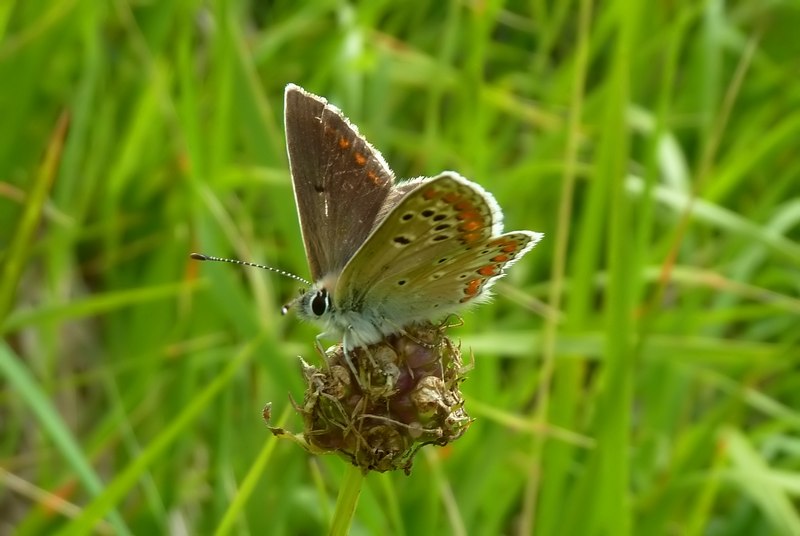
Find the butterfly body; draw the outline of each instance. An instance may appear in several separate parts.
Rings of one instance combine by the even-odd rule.
[[[343,339],[346,348],[373,344],[416,323],[431,322],[489,299],[491,286],[516,261],[536,244],[543,235],[528,231],[502,233],[502,212],[492,196],[477,184],[449,171],[434,177],[397,182],[379,152],[372,147],[334,105],[291,84],[286,89],[286,133],[295,197],[313,284],[297,301],[298,316],[323,326],[325,336]]]

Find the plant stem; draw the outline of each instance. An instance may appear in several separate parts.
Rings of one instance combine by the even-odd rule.
[[[359,498],[364,475],[358,467],[349,464],[345,478],[339,493],[330,531],[330,536],[346,536],[349,531],[355,509]]]

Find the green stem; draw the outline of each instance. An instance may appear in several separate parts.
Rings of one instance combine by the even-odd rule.
[[[331,536],[346,536],[349,531],[353,516],[359,497],[364,476],[360,468],[349,464],[345,478],[339,493],[331,527],[329,534]]]

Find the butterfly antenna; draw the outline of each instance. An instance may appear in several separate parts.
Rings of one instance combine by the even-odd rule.
[[[195,260],[202,261],[213,261],[224,262],[264,269],[287,277],[303,283],[308,286],[312,285],[310,282],[294,274],[282,270],[267,266],[250,262],[238,260],[205,255],[198,253],[191,253],[190,257]]]

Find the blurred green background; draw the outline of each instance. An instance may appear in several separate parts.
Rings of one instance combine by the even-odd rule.
[[[189,251],[242,258],[308,276],[288,173],[282,121],[283,86],[295,82],[337,104],[383,154],[400,178],[456,170],[493,192],[506,214],[506,228],[544,231],[545,240],[509,273],[493,302],[463,316],[464,325],[450,332],[476,357],[464,390],[467,409],[476,420],[464,437],[445,449],[425,447],[410,474],[371,474],[366,480],[351,534],[800,534],[800,230],[800,42],[798,1],[479,1],[341,2],[6,0],[0,4],[0,264],[0,532],[190,533],[316,534],[325,533],[346,465],[338,457],[311,457],[293,444],[273,439],[261,419],[262,405],[272,400],[274,421],[296,431],[302,425],[288,398],[303,399],[298,354],[314,361],[314,327],[280,315],[280,306],[298,294],[296,282],[266,272],[190,262]]]

